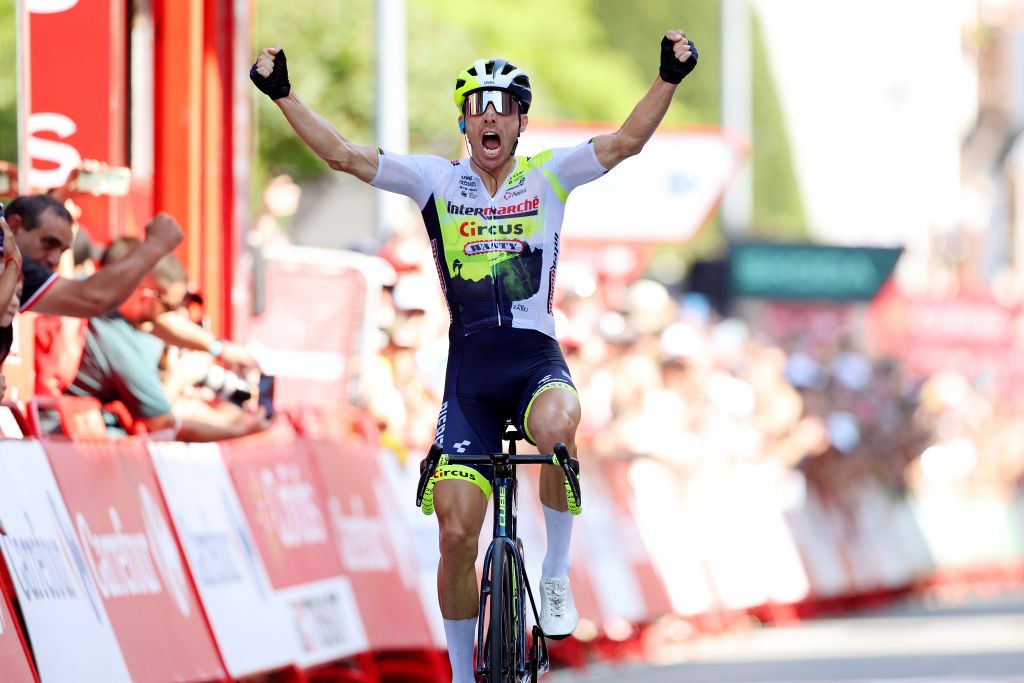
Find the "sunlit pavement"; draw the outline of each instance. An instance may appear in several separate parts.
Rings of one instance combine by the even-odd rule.
[[[686,682],[729,683],[807,681],[819,683],[838,681],[881,683],[887,681],[962,683],[1024,682],[1024,594],[956,607],[910,604],[857,617],[811,621],[793,627],[756,629],[743,633],[696,640],[671,652],[676,662],[657,666],[635,664],[590,666],[585,672],[555,672],[545,679],[551,683],[643,682],[648,683]]]

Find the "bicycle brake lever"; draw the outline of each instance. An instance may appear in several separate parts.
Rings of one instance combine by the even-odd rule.
[[[417,487],[416,506],[420,508],[428,485],[436,469],[442,453],[442,449],[439,445],[435,444],[431,446],[426,458],[421,463],[421,473],[419,482]]]
[[[575,503],[576,508],[582,507],[581,491],[578,478],[579,466],[579,461],[571,457],[566,446],[562,443],[557,443],[554,447],[554,452],[558,462],[564,473]]]

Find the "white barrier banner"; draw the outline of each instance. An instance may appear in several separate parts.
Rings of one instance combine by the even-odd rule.
[[[357,652],[366,651],[368,646],[351,581],[346,577],[336,577],[284,588],[276,588],[274,595],[290,618],[289,622],[300,636],[301,649],[296,662],[303,667],[310,667],[340,659]]]
[[[9,569],[26,622],[41,679],[47,683],[94,681],[113,683],[132,680],[98,591],[89,573],[68,512],[43,449],[37,441],[0,441],[0,517],[8,535],[0,536],[0,546]]]
[[[637,623],[645,616],[645,600],[631,564],[632,559],[622,538],[611,494],[601,472],[596,467],[587,473],[581,484],[584,488],[582,492],[586,510],[578,519],[580,533],[573,537],[578,538],[587,566],[597,586],[596,592],[603,615]]]
[[[286,626],[290,621],[282,603],[272,593],[269,580],[217,444],[149,443],[150,452],[176,529],[215,637],[229,672],[236,677],[288,666],[297,660],[300,650],[298,635]]]
[[[719,606],[705,569],[705,551],[701,544],[704,520],[697,518],[684,503],[683,488],[674,471],[653,460],[641,459],[631,463],[628,474],[633,494],[632,505],[637,526],[645,543],[650,550],[652,562],[663,579],[675,612],[682,615],[698,615]]]

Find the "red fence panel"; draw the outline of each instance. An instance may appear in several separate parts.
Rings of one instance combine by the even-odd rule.
[[[644,542],[629,504],[631,490],[628,480],[628,462],[607,462],[603,467],[606,480],[611,492],[610,501],[618,521],[619,540],[626,555],[639,582],[644,601],[645,613],[640,622],[644,623],[672,613],[672,603],[664,583],[653,563],[649,549]]]
[[[11,606],[10,596],[6,594],[4,584],[0,581],[0,681],[12,683],[37,683],[38,679],[32,666],[29,654]]]
[[[343,569],[329,528],[326,504],[323,498],[319,474],[307,449],[296,447],[296,435],[289,429],[282,427],[271,432],[222,443],[221,450],[276,596],[284,603],[290,625],[301,635],[302,649],[297,662],[304,667],[333,661],[366,650],[367,642],[351,582]]]
[[[84,562],[98,589],[134,680],[200,680],[223,679],[226,675],[165,509],[144,441],[132,439],[104,442],[47,441],[44,445],[82,547]]]
[[[428,621],[420,603],[417,571],[411,536],[394,506],[398,504],[377,459],[390,456],[369,443],[310,440],[306,442],[322,475],[330,526],[343,566],[352,580],[370,645],[375,650],[431,649],[433,645]]]

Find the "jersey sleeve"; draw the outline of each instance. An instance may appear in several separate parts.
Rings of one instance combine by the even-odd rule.
[[[23,283],[20,311],[25,312],[31,308],[59,278],[57,274],[50,271],[28,257],[23,257],[22,265]]]
[[[419,208],[423,208],[437,185],[444,175],[451,172],[452,162],[439,157],[428,155],[406,155],[390,153],[378,149],[378,166],[376,175],[370,183],[374,187],[408,196],[416,202]]]
[[[557,148],[550,151],[550,158],[545,164],[548,168],[549,178],[558,190],[566,196],[573,190],[604,175],[607,171],[598,160],[592,140],[570,148]]]

